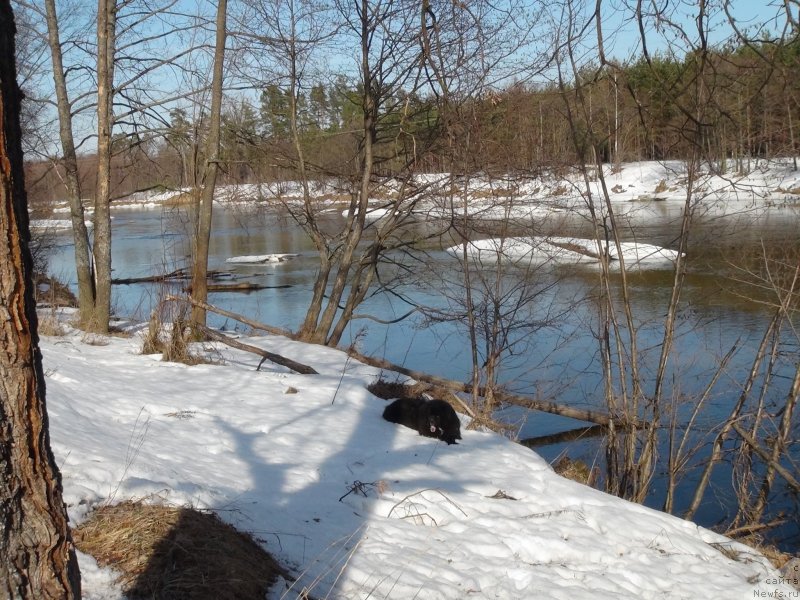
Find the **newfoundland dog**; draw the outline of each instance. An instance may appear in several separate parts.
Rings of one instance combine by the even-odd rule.
[[[417,431],[421,435],[439,439],[451,444],[455,444],[457,439],[461,439],[459,418],[450,404],[442,400],[426,400],[419,398],[404,397],[396,400],[387,406],[383,413],[383,418],[388,421],[406,426]]]

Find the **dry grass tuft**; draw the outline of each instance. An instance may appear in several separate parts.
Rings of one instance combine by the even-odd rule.
[[[138,502],[126,502],[121,504],[99,508],[73,533],[78,549],[93,556],[101,566],[109,566],[119,572],[118,581],[129,599],[236,600],[262,600],[278,576],[286,574],[268,553],[251,537],[222,522],[216,515],[188,508],[148,505]]]
[[[666,180],[662,179],[657,185],[655,189],[654,188],[654,193],[662,193],[667,191],[668,190],[668,186]]]
[[[159,310],[154,310],[148,323],[148,329],[143,339],[142,354],[162,354],[162,360],[166,362],[175,362],[188,365],[211,364],[212,361],[191,351],[190,344],[191,332],[184,312],[180,311],[173,315],[173,321],[170,327],[165,326]]]
[[[40,335],[58,337],[66,335],[66,329],[59,320],[57,315],[51,312],[50,314],[40,315],[39,317],[37,330]]]
[[[554,471],[561,476],[583,484],[592,487],[596,484],[599,474],[597,469],[592,469],[583,460],[574,460],[563,454],[553,465]]]
[[[794,557],[790,554],[782,551],[773,545],[766,542],[763,537],[757,534],[752,534],[747,536],[736,538],[738,542],[740,542],[756,550],[768,559],[773,566],[778,569],[781,569]]]
[[[76,297],[67,285],[53,277],[41,274],[35,274],[34,279],[36,298],[37,304],[44,304],[53,307],[65,306],[75,308],[79,305]]]

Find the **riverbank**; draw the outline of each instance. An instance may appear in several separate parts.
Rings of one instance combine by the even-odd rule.
[[[744,173],[730,169],[734,165],[707,165],[690,178],[686,164],[680,161],[643,161],[604,166],[604,177],[609,198],[621,215],[633,218],[647,214],[641,210],[649,205],[683,204],[686,200],[688,185],[692,186],[693,206],[700,207],[700,214],[720,216],[745,211],[757,213],[773,208],[800,208],[800,171],[795,171],[792,158],[753,159],[749,162],[750,170]],[[403,204],[414,204],[413,213],[426,218],[448,216],[456,201],[458,214],[462,214],[464,198],[468,204],[466,210],[472,219],[503,219],[528,220],[570,212],[586,213],[586,181],[583,173],[574,168],[533,174],[518,173],[490,178],[453,179],[449,174],[418,175],[411,186],[404,188]],[[297,181],[217,186],[215,202],[228,205],[271,205],[296,204],[302,202],[302,187]],[[112,207],[134,209],[182,205],[187,203],[189,188],[137,193],[114,201]],[[333,210],[349,201],[346,184],[331,180],[311,182],[310,189],[315,202],[321,210]],[[400,194],[400,183],[390,179],[373,186],[371,217],[377,219],[384,215],[386,205],[395,204]],[[599,205],[603,198],[601,182],[590,167],[588,187]],[[58,216],[70,211],[63,200],[52,205],[53,215]]]
[[[142,325],[121,324],[133,337],[96,338],[68,329],[63,336],[42,338],[52,444],[63,475],[65,497],[73,526],[82,521],[95,506],[135,499],[215,510],[223,520],[251,533],[299,580],[285,598],[306,587],[315,597],[358,598],[528,598],[532,595],[550,598],[748,598],[796,594],[758,552],[693,524],[619,499],[558,476],[538,455],[493,433],[469,430],[462,416],[462,441],[452,447],[381,419],[385,403],[366,390],[382,374],[333,349],[307,345],[277,337],[252,337],[242,341],[313,366],[318,375],[298,375],[276,366],[256,369],[259,358],[215,343],[197,347],[216,362],[193,366],[162,362],[159,355],[140,355]],[[121,598],[121,591],[89,556],[81,555],[85,598]],[[281,598],[289,583],[282,580],[269,597]]]

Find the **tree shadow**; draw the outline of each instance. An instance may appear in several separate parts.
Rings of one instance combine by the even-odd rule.
[[[178,453],[176,462],[144,473],[144,480],[150,487],[154,481],[201,500],[234,528],[249,533],[240,556],[246,568],[237,570],[228,564],[232,547],[241,543],[217,538],[212,532],[221,521],[214,515],[185,508],[155,507],[179,512],[152,535],[152,552],[134,568],[135,578],[125,588],[129,598],[265,598],[263,588],[254,587],[232,591],[234,584],[251,584],[252,575],[266,565],[269,581],[280,575],[286,583],[271,587],[270,597],[335,597],[342,590],[352,591],[381,573],[367,573],[362,569],[378,570],[366,555],[355,553],[360,548],[369,548],[369,537],[385,537],[379,525],[382,520],[405,518],[393,505],[422,491],[439,489],[457,495],[469,481],[453,480],[454,456],[462,446],[448,446],[380,418],[387,403],[365,390],[364,372],[342,374],[327,370],[328,374],[307,376],[284,375],[267,381],[258,375],[245,377],[217,393],[231,401],[220,401],[212,394],[178,426],[167,420],[160,421],[162,436],[176,426],[193,437],[194,443]],[[237,398],[294,389],[307,390],[308,394],[286,395],[277,403],[239,403]],[[209,545],[220,552],[193,565],[191,558]],[[145,534],[143,526],[131,530],[130,537],[141,541]],[[167,443],[154,457],[163,459],[171,446]],[[429,505],[442,501],[441,495],[430,494]],[[286,570],[282,572],[264,550],[276,558]],[[193,393],[201,395],[208,392],[198,383]],[[133,548],[131,556],[141,557],[144,553]],[[85,550],[104,564],[96,552]],[[211,480],[197,480],[205,472]]]
[[[402,449],[393,448],[395,438],[402,429],[412,436],[416,433],[382,419],[380,415],[388,402],[374,397],[365,390],[362,379],[342,384],[337,402],[327,406],[315,404],[303,418],[295,418],[267,432],[246,432],[221,420],[216,423],[236,443],[235,455],[246,462],[253,488],[235,498],[237,504],[256,503],[264,505],[256,509],[233,510],[231,517],[244,519],[238,526],[251,532],[268,547],[276,547],[274,554],[302,557],[297,564],[287,565],[295,575],[284,597],[334,597],[346,576],[353,554],[362,544],[386,486],[417,491],[434,490],[447,482],[447,491],[457,493],[463,484],[453,485],[451,476],[445,468],[435,465],[438,452],[457,452],[459,447],[419,436],[419,443]],[[330,440],[329,427],[348,428],[335,448],[320,447],[318,451],[326,457],[317,462],[301,464],[271,463],[263,460],[264,451],[258,447],[268,435],[293,435],[297,427],[303,428],[303,440],[313,445],[316,431]],[[401,470],[417,464],[426,465],[431,476],[400,482],[383,482],[388,471]],[[348,393],[368,395],[355,420],[345,413],[355,409],[338,405]],[[401,519],[388,513],[381,516]],[[247,518],[245,512],[259,516]]]

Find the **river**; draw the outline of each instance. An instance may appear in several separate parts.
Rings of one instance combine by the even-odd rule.
[[[737,282],[756,265],[764,248],[798,257],[800,218],[795,210],[783,209],[755,216],[700,218],[692,230],[688,272],[678,315],[668,397],[693,399],[704,387],[732,345],[739,347],[713,391],[700,426],[709,430],[724,417],[736,397],[772,313]],[[581,407],[602,406],[602,382],[596,333],[597,308],[586,300],[598,288],[597,270],[576,267],[538,272],[535,297],[518,316],[520,345],[504,365],[503,380],[511,390]],[[251,293],[209,293],[209,303],[275,326],[296,330],[303,319],[318,263],[311,241],[287,215],[280,211],[216,208],[208,263],[211,270],[226,272],[236,279],[270,287]],[[362,352],[451,379],[466,380],[471,366],[464,327],[448,319],[432,322],[418,314],[387,326],[368,319],[356,320],[344,336],[343,345],[356,343]],[[115,278],[143,277],[187,267],[189,252],[186,216],[178,209],[114,210],[112,261]],[[639,344],[645,368],[651,368],[659,347],[673,275],[670,270],[649,270],[630,274],[631,299],[640,331]],[[395,295],[376,294],[357,311],[389,321],[407,313],[410,307],[399,296],[442,310],[457,311],[458,287],[439,283],[426,289],[410,279],[398,284]],[[161,297],[180,288],[161,284],[114,285],[113,310],[117,315],[145,321]],[[679,208],[654,205],[646,218],[630,221],[627,238],[672,247],[677,239]],[[572,429],[580,423],[552,415],[509,409],[498,416],[519,425],[521,439]],[[722,467],[715,472],[716,497],[704,503],[695,519],[703,525],[714,525],[735,507],[730,496],[730,470]],[[566,452],[591,464],[603,464],[597,439],[540,446],[535,450],[551,461]],[[76,287],[70,234],[58,233],[49,262],[50,273]],[[454,272],[454,259],[434,246],[422,262],[439,276]],[[226,263],[231,256],[273,254],[298,254],[286,262],[252,265]],[[787,334],[783,347],[785,365],[780,375],[788,376],[798,357],[797,338]],[[797,548],[798,530],[796,522],[771,536],[781,547]],[[797,500],[784,490],[774,495],[772,510],[797,512]],[[559,225],[559,234],[586,234],[586,224],[578,218]],[[659,508],[663,500],[663,478],[658,478],[647,504]],[[679,489],[678,507],[685,506],[694,484],[690,475]],[[343,226],[343,219],[336,210],[325,217],[332,230]],[[231,328],[243,326],[211,314],[209,324]],[[785,383],[775,388],[776,402],[785,391]],[[791,455],[800,460],[800,449],[795,442]],[[691,405],[677,408],[686,413]]]

